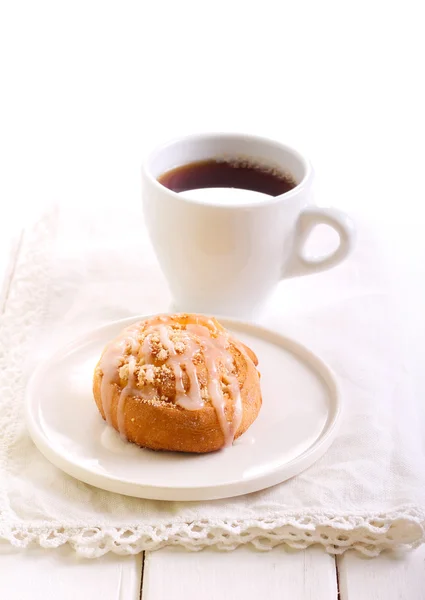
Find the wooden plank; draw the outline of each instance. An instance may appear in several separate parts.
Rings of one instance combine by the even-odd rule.
[[[0,543],[0,597],[9,600],[77,600],[92,600],[98,598],[102,600],[140,600],[140,584],[142,569],[142,555],[121,557],[110,553],[98,559],[79,559],[71,548],[66,545],[54,550],[48,550],[37,547],[24,551],[11,548],[9,544]]]
[[[189,552],[176,548],[168,548],[152,553],[146,553],[144,570],[142,600],[159,600],[171,598],[175,600],[217,600],[233,600],[238,597],[247,600],[257,600],[262,597],[271,600],[337,600],[336,572],[334,559],[318,547],[302,551],[291,551],[278,546],[269,552],[260,552],[247,547],[242,547],[232,552],[219,552],[208,549],[200,552]]]
[[[350,551],[337,559],[340,593],[340,600],[425,600],[425,545],[415,551],[404,554],[383,554],[378,557],[369,559]]]

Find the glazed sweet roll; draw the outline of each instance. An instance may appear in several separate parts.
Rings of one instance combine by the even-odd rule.
[[[204,453],[214,451],[229,445],[247,430],[256,418],[261,406],[260,378],[255,354],[212,318],[194,314],[159,315],[133,324],[106,346],[95,369],[93,387],[95,401],[102,417],[126,439],[142,447],[158,450]]]

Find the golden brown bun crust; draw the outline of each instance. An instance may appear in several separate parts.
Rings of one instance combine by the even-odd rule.
[[[142,397],[130,394],[126,397],[121,422],[121,431],[128,440],[142,447],[158,450],[162,450],[201,453],[216,451],[225,445],[225,438],[214,407],[208,398],[200,410],[188,410],[176,404],[168,398],[165,402],[159,398],[155,401],[147,400]],[[232,356],[241,394],[242,408],[242,418],[235,435],[235,439],[244,433],[257,417],[262,403],[258,372],[256,368],[257,358],[251,350],[230,336],[227,350]],[[118,409],[123,385],[119,383],[111,383],[109,414],[110,424],[119,432]],[[98,408],[103,418],[106,418],[101,395],[102,373],[99,362],[94,374],[93,387],[94,397]],[[226,395],[225,413],[228,420],[233,418],[233,405],[231,397]],[[205,365],[201,362],[197,368],[200,381],[206,376],[203,372]],[[182,315],[174,315],[182,322]],[[222,332],[222,327],[217,323]]]

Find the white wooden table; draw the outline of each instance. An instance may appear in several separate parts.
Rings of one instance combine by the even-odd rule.
[[[423,199],[423,141],[425,137],[423,77],[424,36],[420,2],[308,0],[276,1],[217,0],[207,4],[193,0],[165,0],[108,2],[89,0],[71,2],[17,0],[2,4],[0,19],[0,84],[0,169],[0,249],[1,311],[7,301],[8,281],[13,273],[22,225],[48,203],[113,205],[124,211],[126,198],[140,197],[139,167],[143,154],[161,138],[202,130],[245,130],[275,137],[303,148],[312,157],[317,173],[317,200],[347,209],[361,206],[372,215],[397,221],[401,208],[420,229],[415,215]],[[207,550],[194,554],[171,548],[132,557],[107,556],[96,560],[79,560],[67,546],[51,552],[36,547],[22,552],[0,542],[0,598],[6,600],[30,599],[131,600],[257,598],[311,600],[425,600],[425,546],[401,558],[387,555],[368,560],[351,553],[335,558],[316,548],[294,552],[280,547],[264,554],[245,547],[229,554]],[[412,235],[403,241],[414,251],[416,242]]]

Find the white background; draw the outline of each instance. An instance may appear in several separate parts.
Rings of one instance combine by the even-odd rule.
[[[61,203],[101,209],[106,204],[124,212],[127,200],[140,198],[140,164],[145,153],[157,142],[176,135],[205,130],[233,130],[265,134],[296,146],[310,155],[317,173],[317,201],[369,215],[379,225],[389,225],[389,240],[395,261],[402,254],[406,272],[421,277],[424,263],[413,258],[424,251],[423,219],[425,150],[424,29],[420,0],[297,1],[259,0],[171,1],[40,1],[0,0],[0,268],[5,264],[11,237],[46,205]],[[417,560],[389,579],[391,563],[375,562],[373,568],[345,558],[341,565],[344,599],[371,598],[419,597],[423,562]],[[287,571],[276,571],[272,557],[265,568],[272,598],[280,597],[279,590],[292,588],[296,597],[332,598],[334,591],[334,571],[328,571],[329,558],[306,553],[306,562],[286,558]],[[25,579],[17,578],[23,564],[12,554],[5,562],[11,585],[8,599],[25,598]],[[97,578],[79,590],[81,599],[94,597],[86,594],[104,574],[114,577],[109,559],[84,573]],[[156,599],[175,591],[172,571],[163,596],[155,591],[155,565],[161,565],[161,553],[151,559],[148,598]],[[65,551],[50,563],[72,583],[77,579],[67,569]],[[122,569],[109,586],[110,598],[120,598]],[[201,557],[196,562],[200,583],[213,565]],[[245,582],[245,597],[255,587],[247,569],[242,567],[240,580]],[[65,597],[60,583],[50,580],[52,597]],[[35,591],[39,593],[38,567],[46,558],[32,563]],[[329,585],[317,583],[317,567],[330,574]],[[216,572],[215,589],[229,589]],[[410,584],[410,595],[395,596],[399,581],[404,594]],[[300,572],[300,588],[293,583]],[[215,587],[202,588],[204,596]]]
[[[3,210],[19,207],[29,211],[43,203],[58,202],[125,205],[126,198],[140,195],[140,165],[143,155],[159,140],[188,132],[207,130],[232,130],[262,133],[295,145],[310,154],[318,174],[318,201],[350,207],[358,204],[420,208],[423,199],[424,133],[424,34],[419,1],[339,1],[217,0],[209,3],[185,0],[119,1],[41,1],[3,0],[0,13],[1,101],[1,201]]]

